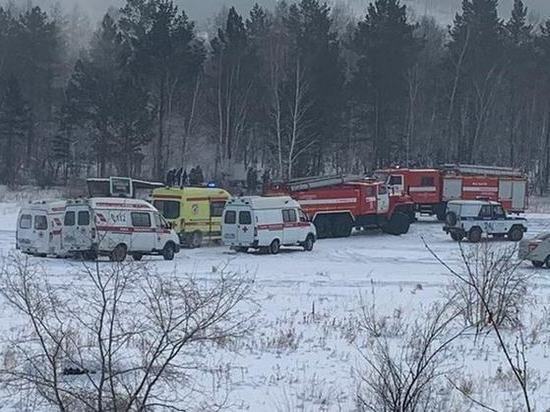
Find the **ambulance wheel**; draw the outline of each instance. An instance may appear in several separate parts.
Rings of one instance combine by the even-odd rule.
[[[173,260],[175,255],[175,248],[173,244],[172,243],[167,243],[163,249],[162,254],[164,260],[169,261]]]
[[[481,241],[482,233],[481,229],[477,227],[475,227],[471,229],[468,234],[468,240],[473,243],[477,243]]]
[[[191,247],[194,248],[200,248],[202,245],[203,239],[203,235],[201,231],[194,231],[191,238]]]
[[[276,240],[273,240],[269,247],[269,250],[270,254],[275,255],[279,253],[280,249],[280,244],[279,240],[275,239]]]
[[[532,261],[532,265],[536,268],[540,268],[544,266],[544,262],[542,261]]]
[[[248,250],[248,248],[246,247],[236,247],[235,250],[237,253],[246,253]]]
[[[143,257],[143,254],[138,253],[134,253],[133,255],[132,253],[132,259],[135,261],[141,261]]]
[[[314,246],[314,239],[312,235],[308,235],[303,245],[304,251],[312,251]]]
[[[114,262],[122,262],[126,259],[127,255],[127,248],[124,244],[120,244],[114,248],[110,255],[110,260]]]
[[[507,236],[510,241],[518,242],[519,241],[523,238],[523,231],[520,227],[516,226],[514,227],[512,227]]]

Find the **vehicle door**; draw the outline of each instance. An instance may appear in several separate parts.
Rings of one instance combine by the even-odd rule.
[[[283,236],[282,243],[286,245],[294,244],[298,242],[299,234],[300,230],[297,213],[296,209],[282,209],[283,225]]]
[[[507,219],[505,209],[500,205],[493,205],[493,213],[494,233],[507,233],[511,227],[511,221]]]
[[[146,211],[136,211],[134,212],[130,212],[130,220],[132,228],[131,244],[129,246],[129,251],[149,252],[157,248],[157,236],[156,229],[153,225],[153,220],[150,212]]]
[[[153,213],[155,228],[156,238],[155,249],[162,250],[166,244],[169,239],[171,231],[171,228],[169,224],[161,215],[157,213]]]
[[[34,213],[33,220],[33,242],[37,253],[44,254],[49,253],[49,230],[48,217],[45,211],[43,212],[38,212]]]
[[[239,210],[238,213],[237,235],[238,243],[244,245],[252,244],[254,240],[254,225],[252,211],[248,209],[244,210]]]
[[[523,211],[526,207],[526,181],[514,181],[512,184],[512,209],[516,211]]]
[[[22,250],[28,250],[29,247],[31,247],[34,239],[33,226],[33,215],[29,212],[23,212],[19,217],[17,227],[16,236],[17,242],[19,246]]]
[[[93,242],[92,233],[93,232],[95,238],[95,224],[92,222],[90,208],[86,205],[73,205],[66,208],[63,220],[62,237],[62,248],[67,251],[90,250]]]
[[[386,188],[385,185],[378,185],[377,202],[377,214],[384,214],[388,213],[389,209],[389,196]]]
[[[480,226],[482,230],[488,234],[494,233],[496,229],[493,219],[493,207],[490,205],[482,205],[479,213],[478,217],[480,221]]]
[[[223,214],[222,232],[223,240],[227,244],[233,244],[238,242],[237,235],[237,211],[233,209],[226,209]]]

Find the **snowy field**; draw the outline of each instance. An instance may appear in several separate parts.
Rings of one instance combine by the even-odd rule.
[[[376,232],[355,233],[350,239],[319,240],[312,253],[286,249],[277,256],[233,253],[220,246],[182,251],[172,263],[156,257],[144,258],[144,265],[162,273],[192,274],[206,281],[217,276],[217,268],[247,274],[254,279],[254,298],[259,308],[251,334],[231,347],[217,348],[201,354],[207,365],[203,378],[212,391],[228,393],[228,410],[271,411],[354,411],[359,376],[368,368],[361,354],[367,353],[371,341],[368,332],[359,327],[363,305],[376,306],[376,311],[392,325],[402,323],[408,328],[423,320],[431,304],[444,297],[452,278],[425,248],[422,239],[446,262],[457,269],[461,267],[459,250],[434,220],[421,218],[406,235],[396,237]],[[500,411],[523,411],[521,394],[493,336],[475,340],[469,335],[455,341],[445,360],[445,374],[455,385],[466,388],[473,398]],[[550,320],[548,316],[550,308],[550,271],[535,269],[525,262],[519,269],[531,274],[528,303],[522,316],[526,325],[526,353],[529,370],[529,391],[536,411],[547,411],[550,406]],[[79,281],[77,261],[36,258],[53,284],[63,285]],[[17,202],[0,203],[0,255],[13,254],[17,211]],[[483,410],[448,385],[448,390],[441,398],[441,410],[466,411]],[[530,237],[550,228],[550,214],[528,214]],[[0,334],[8,333],[14,321],[2,301]],[[510,247],[509,241],[493,241],[492,248]],[[515,335],[510,332],[506,336],[513,347]]]

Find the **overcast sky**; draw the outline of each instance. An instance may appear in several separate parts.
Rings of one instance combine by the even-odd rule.
[[[216,14],[224,6],[236,5],[241,12],[247,12],[256,1],[271,8],[278,0],[174,0],[178,5],[187,11],[192,19],[202,22]],[[461,0],[401,0],[410,7],[415,15],[431,14],[444,24],[450,23],[456,11],[460,8]],[[93,19],[98,20],[110,6],[119,7],[125,0],[15,0],[15,2],[24,5],[31,3],[48,9],[54,4],[60,2],[67,10],[77,5],[88,12]],[[538,21],[550,15],[550,0],[524,0],[534,16],[538,16]],[[341,2],[347,5],[360,15],[364,14],[367,6],[372,0],[330,0],[329,3]],[[512,4],[514,0],[500,0],[501,17],[507,18]],[[9,0],[0,0],[5,3]]]

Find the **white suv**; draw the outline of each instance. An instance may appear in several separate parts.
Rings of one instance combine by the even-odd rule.
[[[452,201],[448,203],[445,224],[443,230],[450,235],[453,240],[460,241],[465,237],[471,242],[479,242],[484,234],[502,238],[506,236],[511,241],[520,241],[527,230],[525,218],[515,217],[508,217],[502,206],[499,202],[491,201],[463,201]]]

